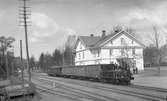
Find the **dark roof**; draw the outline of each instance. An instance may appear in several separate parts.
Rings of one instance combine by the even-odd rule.
[[[81,36],[79,37],[82,42],[83,40],[83,42],[86,46],[90,47],[94,46],[97,42],[98,41],[99,41],[101,37],[99,36]]]

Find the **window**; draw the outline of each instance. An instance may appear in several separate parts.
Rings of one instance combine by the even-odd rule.
[[[82,54],[83,56],[83,60],[84,58],[84,50]]]
[[[136,60],[133,59],[132,62],[132,67],[130,68],[136,68]]]
[[[134,44],[133,39],[131,43],[133,44],[133,42]]]
[[[111,57],[113,53],[113,49],[110,48],[110,55]]]
[[[98,58],[100,55],[100,49],[98,49],[97,54],[98,52]]]
[[[121,56],[124,56],[125,54],[125,53],[124,49],[121,49]]]
[[[132,54],[135,55],[135,48],[132,49]]]
[[[121,38],[121,46],[124,42],[124,38]]]
[[[80,53],[78,53],[79,57],[80,60]]]

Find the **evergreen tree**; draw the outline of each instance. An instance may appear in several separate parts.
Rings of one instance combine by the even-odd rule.
[[[0,54],[1,52],[0,57],[0,76],[4,78],[6,76],[7,72],[6,69],[7,71],[7,66],[8,64],[9,75],[10,75],[12,71],[11,72],[12,68],[13,58],[15,56],[12,55],[14,53],[7,50],[12,48],[12,43],[16,40],[12,37],[8,37],[2,36],[0,38],[0,46],[1,44],[0,49]],[[13,53],[11,54],[9,53]]]
[[[60,51],[61,50],[55,49],[55,51],[53,53],[52,58],[54,62],[54,65],[62,65],[62,58],[63,60],[62,56],[63,56]]]
[[[38,62],[40,69],[44,71],[45,70],[44,67],[44,53],[41,53],[41,54],[39,58],[39,62]]]
[[[30,62],[30,67],[33,71],[35,69],[36,65],[36,64],[34,56],[31,56],[30,60],[29,64]]]

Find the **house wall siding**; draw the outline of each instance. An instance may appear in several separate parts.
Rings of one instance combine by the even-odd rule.
[[[90,50],[86,48],[84,44],[80,41],[79,41],[75,51],[76,51],[75,61],[75,65],[87,65],[94,64],[93,57],[93,55]],[[80,57],[79,55],[80,53]],[[83,55],[84,53],[84,57]]]

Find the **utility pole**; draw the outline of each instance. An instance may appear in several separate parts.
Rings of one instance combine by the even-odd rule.
[[[62,60],[62,64],[64,67],[64,50],[63,53]]]
[[[21,73],[23,74],[21,74],[22,78],[22,82],[24,82],[24,68],[23,64],[22,51],[22,40],[20,40],[20,53],[21,61],[22,69],[21,67],[22,71]]]
[[[5,57],[6,63],[6,69],[7,75],[7,79],[9,79],[9,72],[8,59],[8,52],[6,50],[6,59]]]
[[[27,6],[27,1],[31,1],[29,0],[21,0],[23,3],[23,7],[19,7],[21,8],[20,13],[20,17],[21,15],[20,19],[21,19],[20,23],[23,24],[25,32],[25,38],[26,48],[27,62],[28,74],[29,76],[28,75],[28,79],[31,83],[31,73],[29,63],[29,56],[28,41],[28,34],[27,29],[28,23],[31,23],[27,20],[30,18],[30,7]]]
[[[65,61],[64,57],[65,53],[65,46],[63,46],[63,50],[62,59],[62,65],[64,66],[65,65]]]

